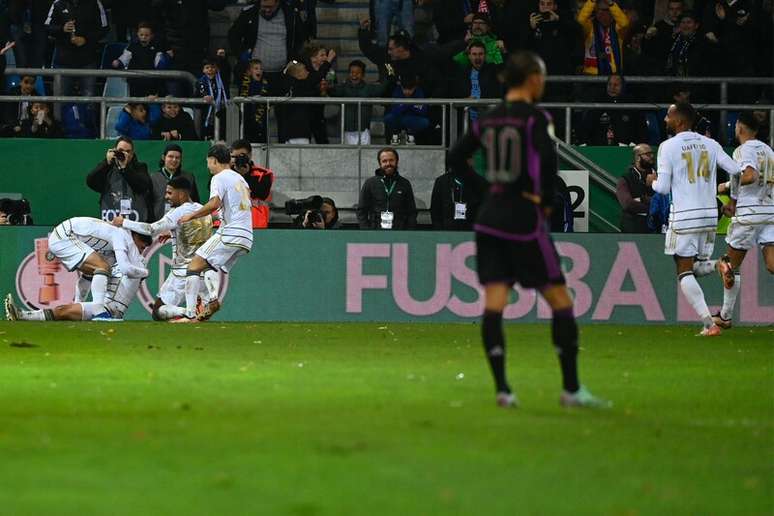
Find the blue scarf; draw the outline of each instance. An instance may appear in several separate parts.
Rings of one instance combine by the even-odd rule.
[[[212,96],[215,100],[214,105],[210,105],[207,114],[205,121],[205,127],[209,127],[211,124],[214,125],[214,115],[224,107],[228,97],[219,71],[216,73],[215,80],[215,91],[213,91],[212,81],[206,75],[202,75],[200,79],[207,87],[209,91],[209,96]]]
[[[613,73],[609,58],[605,52],[605,28],[594,19],[593,24],[594,42],[597,62],[598,75],[609,75]],[[609,28],[611,47],[614,62],[615,62],[617,73],[622,74],[623,72],[621,58],[621,54],[617,32],[615,23],[612,23]]]

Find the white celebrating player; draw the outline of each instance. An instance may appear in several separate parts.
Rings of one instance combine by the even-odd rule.
[[[113,225],[126,228],[138,233],[155,237],[170,232],[173,251],[173,264],[169,274],[159,291],[152,310],[153,320],[168,321],[185,316],[185,292],[187,266],[193,258],[197,249],[210,238],[212,231],[212,218],[207,216],[193,220],[183,225],[179,225],[180,218],[197,211],[202,205],[191,200],[192,183],[186,178],[179,176],[170,180],[166,185],[165,200],[173,208],[159,220],[151,224],[131,221],[120,216],[113,218]],[[205,284],[208,288],[203,297],[208,304],[218,299],[217,280],[213,283],[208,276],[208,272],[217,276],[217,272],[209,270],[205,274]]]
[[[185,286],[186,314],[179,322],[191,322],[197,320],[196,307],[197,296],[201,288],[202,274],[210,270],[230,272],[239,257],[251,250],[253,238],[251,213],[250,190],[244,178],[236,172],[230,169],[231,158],[229,149],[225,144],[217,143],[210,148],[207,155],[207,166],[213,177],[210,187],[210,199],[202,208],[179,219],[180,225],[211,214],[215,210],[220,210],[221,224],[219,228],[197,251],[187,268],[186,287]],[[209,318],[221,307],[217,298],[208,304],[197,319],[202,320]]]
[[[657,178],[651,187],[660,194],[672,194],[668,229],[666,235],[665,254],[674,256],[681,290],[702,321],[704,327],[699,336],[716,336],[721,334],[720,328],[714,323],[696,276],[704,276],[716,270],[722,275],[726,284],[733,282],[733,275],[730,265],[724,260],[710,260],[713,251],[718,217],[716,194],[716,168],[719,166],[731,175],[739,175],[740,167],[722,148],[716,141],[692,131],[696,116],[694,108],[685,102],[669,106],[665,120],[667,128],[676,135],[659,146]]]
[[[768,272],[774,274],[774,151],[766,144],[756,139],[759,128],[759,121],[752,113],[744,112],[739,115],[735,130],[740,145],[734,152],[734,158],[743,170],[742,176],[736,176],[727,183],[720,185],[719,192],[724,193],[728,191],[733,199],[723,208],[726,213],[733,216],[726,238],[727,250],[726,258],[732,267],[734,274],[734,282],[730,286],[724,283],[724,296],[721,311],[713,317],[715,324],[724,329],[731,328],[734,309],[740,288],[740,278],[739,269],[748,251],[760,245]]]
[[[69,271],[78,270],[87,278],[92,277],[91,282],[92,308],[97,309],[104,304],[113,260],[121,273],[129,278],[144,278],[149,273],[142,263],[140,252],[151,243],[149,237],[117,228],[99,219],[88,217],[75,217],[66,220],[54,228],[48,239],[49,252],[60,260]],[[97,314],[96,319],[111,319],[110,313],[106,312]],[[79,288],[88,282],[81,278]],[[85,295],[81,295],[80,300],[85,300]]]

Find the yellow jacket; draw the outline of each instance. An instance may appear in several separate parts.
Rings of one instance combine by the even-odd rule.
[[[595,43],[593,27],[594,15],[594,10],[597,2],[594,0],[587,0],[578,14],[577,21],[583,27],[585,44],[583,73],[587,75],[599,75],[599,70],[597,64],[597,55],[594,47]],[[614,2],[610,7],[610,12],[615,24],[616,31],[618,36],[619,62],[623,64],[623,58],[624,36],[628,28],[630,23],[628,18],[621,8]],[[610,61],[610,67],[613,73],[620,73],[614,58],[612,54],[608,56]]]

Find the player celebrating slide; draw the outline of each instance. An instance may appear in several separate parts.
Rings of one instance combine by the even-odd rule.
[[[208,215],[179,226],[179,219],[200,209],[202,205],[191,200],[192,183],[185,177],[179,176],[171,179],[166,185],[165,200],[173,208],[159,220],[151,224],[131,221],[120,216],[113,219],[113,225],[126,228],[140,234],[156,237],[170,231],[173,251],[173,264],[169,275],[161,287],[153,307],[152,314],[154,320],[166,321],[179,319],[185,315],[185,308],[181,307],[185,300],[186,271],[198,248],[210,238],[212,230],[212,218]],[[218,300],[218,292],[215,284],[205,281],[208,288],[206,300],[208,304]]]
[[[735,303],[740,289],[740,280],[739,269],[748,251],[758,245],[761,249],[768,272],[774,274],[774,153],[770,147],[756,138],[759,127],[758,119],[751,113],[743,111],[738,118],[735,129],[737,139],[741,144],[734,152],[734,158],[743,170],[741,176],[734,176],[730,182],[719,187],[721,194],[729,189],[732,200],[725,209],[729,215],[734,215],[726,237],[728,247],[726,257],[734,272],[734,282],[730,285],[724,282],[724,296],[721,311],[712,317],[715,324],[724,329],[731,329]]]
[[[517,52],[510,57],[504,73],[507,91],[504,103],[478,119],[472,128],[450,153],[450,164],[457,173],[471,173],[467,161],[479,147],[483,147],[486,160],[486,178],[491,186],[475,223],[478,277],[485,290],[485,308],[482,324],[482,334],[485,350],[496,383],[496,403],[503,407],[516,406],[518,402],[505,377],[505,345],[502,316],[512,287],[517,281],[522,287],[537,289],[553,310],[553,342],[558,354],[563,381],[560,403],[565,406],[602,407],[610,404],[596,397],[580,384],[577,370],[578,330],[573,311],[573,302],[566,286],[558,255],[548,232],[547,216],[550,212],[557,169],[557,158],[550,135],[553,131],[550,116],[533,105],[542,97],[545,86],[545,65],[541,58],[530,52]]]
[[[217,271],[229,272],[240,256],[249,252],[253,242],[250,195],[249,187],[241,175],[230,169],[231,156],[229,148],[225,144],[217,143],[210,148],[207,155],[207,166],[213,176],[210,188],[210,199],[204,206],[192,213],[182,216],[178,222],[181,226],[196,219],[208,216],[215,210],[220,210],[221,224],[219,228],[196,252],[187,268],[185,289],[186,311],[183,318],[175,322],[191,322],[210,318],[221,307],[217,298],[209,302],[202,313],[196,316],[196,301],[201,287],[202,275],[217,293],[218,287],[218,278]]]
[[[719,336],[722,330],[714,323],[705,299],[703,291],[695,277],[709,274],[716,270],[722,275],[727,286],[734,282],[730,265],[724,260],[710,260],[713,251],[718,217],[716,194],[716,167],[720,167],[733,176],[740,173],[740,166],[725,153],[718,142],[692,131],[697,114],[690,104],[678,103],[669,107],[665,120],[668,130],[675,135],[660,146],[658,152],[657,179],[652,183],[653,190],[664,195],[672,193],[668,230],[666,234],[665,253],[674,257],[681,290],[702,321],[703,328],[699,336]]]

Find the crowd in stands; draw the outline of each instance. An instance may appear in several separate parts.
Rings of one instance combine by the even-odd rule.
[[[13,41],[16,67],[105,68],[133,70],[182,70],[200,78],[193,89],[183,81],[136,77],[127,82],[131,97],[198,96],[211,103],[196,111],[197,128],[190,114],[175,104],[128,105],[114,122],[116,133],[137,139],[158,138],[169,140],[224,137],[214,133],[217,118],[224,129],[225,104],[232,95],[263,96],[388,97],[407,100],[388,107],[384,115],[386,143],[440,143],[440,111],[411,102],[423,98],[499,98],[503,92],[497,75],[509,51],[531,49],[544,58],[550,75],[596,75],[610,77],[606,85],[586,83],[551,83],[545,101],[646,102],[665,103],[675,95],[688,95],[694,103],[718,102],[718,87],[686,84],[651,85],[627,84],[626,76],[704,77],[709,76],[772,77],[774,27],[771,0],[492,0],[371,0],[371,17],[362,21],[358,34],[360,52],[378,68],[379,82],[366,81],[369,64],[361,59],[351,61],[346,79],[336,81],[334,69],[336,51],[314,42],[317,26],[314,0],[199,0],[184,2],[169,0],[55,0],[1,0],[0,5],[0,41]],[[57,114],[48,106],[38,105],[33,118],[33,103],[3,104],[0,136],[96,136],[95,107],[83,104],[64,105]],[[598,145],[615,145],[657,140],[661,133],[649,133],[644,113],[605,109],[574,113],[574,143]],[[330,141],[323,105],[303,106],[291,104],[274,109],[279,142],[324,144]],[[344,109],[346,143],[371,143],[372,107]],[[245,4],[229,30],[225,48],[213,48],[210,36],[210,11],[222,11],[230,3]],[[243,122],[246,136],[256,144],[270,140],[266,105],[248,105]],[[7,94],[44,94],[47,86],[37,77],[12,77],[0,83]],[[769,102],[771,86],[731,86],[728,101],[735,103]],[[98,95],[95,75],[62,79],[63,95]],[[433,22],[420,35],[419,15]],[[717,120],[710,116],[711,131],[718,131]],[[557,116],[558,131],[565,121]]]

